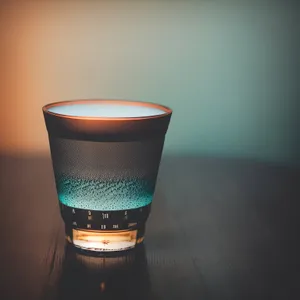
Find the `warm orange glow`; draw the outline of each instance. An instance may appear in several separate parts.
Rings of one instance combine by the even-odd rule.
[[[77,247],[94,251],[108,252],[113,251],[120,251],[129,249],[134,248],[136,244],[137,234],[137,230],[129,231],[101,231],[73,229],[73,244]]]
[[[145,237],[139,237],[141,238],[137,239],[137,244],[139,244],[143,242],[144,238]]]
[[[5,5],[1,5],[1,29],[0,33],[2,53],[1,54],[1,80],[3,87],[1,85],[1,107],[0,130],[1,141],[0,146],[0,152],[19,153],[43,152],[47,151],[47,137],[43,123],[43,117],[41,113],[41,106],[50,94],[46,95],[45,84],[49,78],[45,69],[46,61],[47,34],[43,34],[41,28],[42,23],[47,23],[50,19],[43,14],[42,18],[39,11],[44,5],[41,5],[40,9],[36,5],[26,3],[26,1],[6,1]]]
[[[105,282],[101,282],[100,285],[100,291],[103,292],[105,291],[105,285],[106,287]]]
[[[74,228],[73,233],[73,240],[79,240],[88,241],[95,242],[93,241],[101,242],[105,244],[116,242],[127,241],[132,241],[136,239],[137,230],[131,231],[109,231],[105,232],[101,231],[95,231],[79,230],[75,230]]]

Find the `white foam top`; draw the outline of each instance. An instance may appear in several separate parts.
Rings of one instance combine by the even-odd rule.
[[[135,105],[126,105],[118,104],[114,103],[110,104],[106,102],[104,103],[92,103],[90,102],[85,104],[69,104],[50,107],[47,111],[54,113],[64,115],[82,117],[96,117],[113,118],[117,118],[146,117],[160,115],[167,113],[164,110],[152,107]]]

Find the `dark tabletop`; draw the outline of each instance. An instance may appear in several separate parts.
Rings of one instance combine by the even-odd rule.
[[[242,160],[181,157],[164,157],[161,166],[150,218],[147,223],[145,245],[123,256],[110,258],[89,257],[78,254],[65,244],[63,223],[60,217],[50,157],[16,157],[0,156],[0,183],[0,236],[1,240],[0,255],[0,299],[187,299],[285,299],[300,299],[300,169]]]

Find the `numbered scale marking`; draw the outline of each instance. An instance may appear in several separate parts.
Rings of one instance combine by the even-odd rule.
[[[66,223],[67,224],[72,224],[72,228],[76,228],[94,230],[121,230],[134,229],[145,223],[148,217],[150,212],[151,204],[137,209],[124,210],[116,211],[99,211],[80,209],[69,207],[61,203],[60,202],[62,216]]]

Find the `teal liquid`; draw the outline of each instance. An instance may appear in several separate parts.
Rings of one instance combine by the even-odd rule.
[[[56,180],[59,201],[65,205],[70,207],[84,209],[107,211],[123,210],[140,208],[149,204],[152,202],[155,184],[153,181],[140,179],[118,179],[108,180],[82,179],[65,176],[62,176]]]

